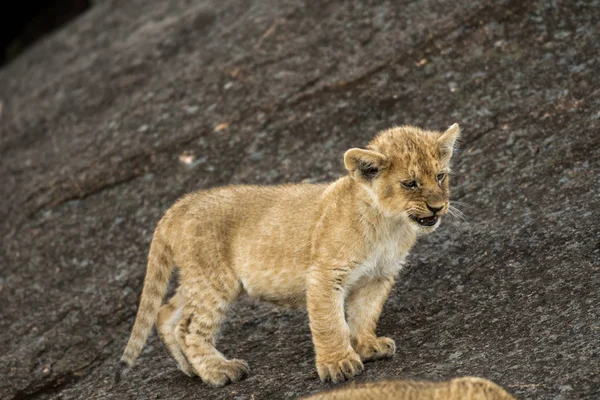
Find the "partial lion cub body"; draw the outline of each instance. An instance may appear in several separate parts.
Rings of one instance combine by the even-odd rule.
[[[235,186],[202,191],[185,196],[167,211],[157,226],[150,249],[146,278],[136,321],[122,361],[131,367],[138,356],[157,317],[159,334],[182,370],[188,374],[196,373],[208,384],[218,387],[240,379],[250,370],[243,360],[227,360],[215,347],[216,335],[229,307],[243,291],[254,297],[288,307],[307,307],[316,355],[318,373],[322,380],[342,381],[362,372],[362,360],[390,356],[396,351],[393,339],[376,336],[375,329],[381,311],[405,258],[419,235],[433,231],[449,208],[448,165],[459,129],[456,123],[444,133],[424,131],[413,127],[401,127],[384,131],[370,143],[367,149],[350,149],[343,158],[349,175],[327,185],[288,185],[271,187]],[[161,307],[173,266],[180,269],[180,285],[175,296]]]
[[[355,385],[351,385],[331,391],[319,393],[302,399],[306,400],[394,400],[398,399],[407,400],[515,400],[515,398],[500,386],[486,379],[475,377],[462,377],[446,381],[439,382],[423,381],[388,381],[372,382]]]

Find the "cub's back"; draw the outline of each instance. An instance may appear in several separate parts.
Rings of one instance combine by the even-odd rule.
[[[168,241],[175,254],[201,248],[204,253],[216,251],[221,258],[227,252],[233,263],[245,259],[258,261],[268,256],[277,248],[280,261],[286,262],[286,254],[291,252],[287,258],[299,256],[302,251],[297,244],[308,242],[312,223],[320,205],[320,198],[327,186],[326,184],[299,184],[275,186],[253,186],[245,185],[221,187],[194,192],[183,197],[166,212],[157,229],[156,234],[161,235]]]
[[[398,399],[407,400],[517,400],[500,386],[489,380],[477,377],[462,377],[446,381],[437,382],[429,381],[408,381],[404,380],[372,382],[354,385],[351,384],[343,388],[331,391],[326,391],[302,399],[306,400],[394,400]]]

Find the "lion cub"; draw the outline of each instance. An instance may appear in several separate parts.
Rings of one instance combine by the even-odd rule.
[[[159,333],[182,372],[199,375],[207,384],[218,386],[237,381],[249,372],[248,363],[239,359],[228,360],[215,347],[216,335],[229,307],[243,291],[253,297],[288,307],[307,307],[316,357],[316,365],[320,379],[338,382],[351,378],[362,371],[364,360],[392,356],[395,351],[395,343],[391,338],[375,336],[376,326],[384,303],[409,251],[419,235],[429,233],[436,229],[449,207],[449,163],[460,128],[456,123],[443,133],[423,130],[409,126],[397,127],[382,132],[364,149],[349,149],[344,156],[344,164],[349,174],[329,184],[282,185],[273,187],[245,186],[222,187],[186,195],[167,211],[156,228],[150,248],[147,270],[139,308],[131,336],[121,360],[123,367],[132,366],[141,351],[156,320]],[[161,305],[174,265],[180,269],[180,285],[175,296],[165,305]]]
[[[383,381],[347,386],[343,388],[331,391],[319,393],[302,399],[306,400],[392,400],[396,399],[409,400],[515,400],[515,398],[500,386],[486,379],[475,377],[463,377],[440,382],[422,381]]]

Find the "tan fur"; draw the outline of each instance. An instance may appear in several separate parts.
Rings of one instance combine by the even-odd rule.
[[[313,185],[287,185],[271,187],[235,186],[196,192],[184,197],[166,212],[156,228],[149,254],[147,272],[136,321],[122,360],[131,367],[139,355],[158,314],[158,330],[173,357],[186,374],[196,373],[208,384],[219,386],[241,379],[250,369],[242,360],[227,360],[215,347],[216,335],[229,307],[241,293],[287,307],[307,307],[316,355],[316,365],[321,380],[342,381],[362,372],[364,360],[392,356],[396,350],[393,339],[376,336],[375,329],[384,303],[409,251],[419,235],[431,232],[439,225],[439,217],[433,226],[423,226],[410,217],[423,218],[434,215],[428,205],[441,217],[447,212],[449,205],[448,176],[438,183],[436,175],[449,171],[448,163],[460,128],[455,124],[444,133],[427,131],[408,126],[395,128],[382,132],[364,149],[351,149],[343,156],[349,175],[329,184]],[[177,293],[165,306],[160,307],[173,266],[179,267],[181,282]],[[408,188],[402,185],[413,179],[419,184],[417,188]]]
[[[500,386],[486,379],[475,377],[464,377],[442,382],[416,381],[385,381],[351,385],[336,390],[319,393],[302,399],[307,400],[515,400],[515,398]]]

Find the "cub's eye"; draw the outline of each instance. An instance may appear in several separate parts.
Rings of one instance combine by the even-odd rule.
[[[444,173],[439,173],[441,174],[438,174],[436,178],[438,183],[442,183],[446,177],[448,175]]]
[[[417,182],[413,180],[409,181],[405,181],[401,183],[404,188],[409,189],[413,189],[417,188]]]

